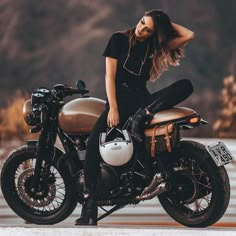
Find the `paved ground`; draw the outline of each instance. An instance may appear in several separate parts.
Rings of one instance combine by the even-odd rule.
[[[169,217],[161,207],[157,199],[156,198],[149,201],[144,202],[136,206],[131,205],[124,208],[116,212],[102,220],[99,225],[104,227],[111,226],[115,227],[119,225],[134,226],[167,226],[176,226],[181,227],[174,221]],[[214,227],[236,227],[236,164],[228,164],[226,167],[229,174],[231,185],[232,192],[229,206],[224,216]],[[28,225],[11,210],[7,205],[0,190],[0,226],[13,226],[36,227],[33,225]],[[80,211],[80,206],[78,206],[74,212],[69,218],[54,227],[73,227],[74,220],[77,218]],[[7,155],[18,143],[9,145],[5,145],[0,148],[0,156],[2,157]],[[223,140],[226,144],[236,158],[236,140]],[[194,139],[205,144],[209,143],[213,143],[217,140],[209,139]],[[0,162],[0,169],[2,165],[4,160],[1,157]]]

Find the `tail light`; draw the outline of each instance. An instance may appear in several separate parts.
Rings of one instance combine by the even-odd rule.
[[[194,125],[195,124],[199,123],[201,119],[200,116],[193,116],[195,117],[191,117],[188,121],[189,123]]]

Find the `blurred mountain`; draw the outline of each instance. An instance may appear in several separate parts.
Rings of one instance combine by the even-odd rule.
[[[222,86],[223,77],[235,73],[236,49],[234,44],[236,37],[234,26],[236,19],[235,13],[236,1],[232,0],[208,0],[204,1],[172,0],[152,0],[148,1],[142,0],[98,0],[91,2],[84,0],[57,0],[53,1],[43,0],[0,0],[0,92],[2,96],[0,107],[6,100],[7,96],[12,95],[14,90],[21,88],[26,91],[30,92],[39,86],[51,86],[57,83],[65,83],[73,86],[76,80],[81,79],[85,81],[93,96],[105,97],[104,80],[104,58],[101,56],[111,34],[115,31],[126,29],[136,24],[145,11],[154,8],[160,8],[167,12],[172,20],[193,30],[196,36],[194,41],[185,47],[186,56],[181,62],[181,66],[176,68],[170,68],[158,82],[149,86],[151,90],[156,90],[180,78],[190,78],[195,88],[195,93],[185,103],[202,112],[207,111],[206,118],[213,120],[218,108],[218,94]],[[209,108],[209,105],[213,110],[209,112]]]

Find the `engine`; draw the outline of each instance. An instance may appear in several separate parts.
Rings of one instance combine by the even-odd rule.
[[[111,195],[111,192],[119,188],[119,186],[120,182],[118,173],[116,172],[114,168],[104,163],[101,163],[100,168],[101,174],[97,181],[97,190],[96,188],[97,198],[100,199],[109,199]],[[83,193],[84,185],[84,173],[85,172],[81,171],[77,184],[79,193]]]

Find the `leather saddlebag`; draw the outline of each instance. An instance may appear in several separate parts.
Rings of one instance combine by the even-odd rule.
[[[154,126],[153,128],[149,128],[145,130],[145,137],[146,135],[145,141],[145,145],[147,149],[151,156],[152,157],[153,157],[157,154],[164,152],[170,152],[175,148],[179,146],[180,141],[179,130],[175,125],[174,123],[170,123],[162,126]]]

